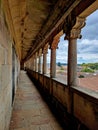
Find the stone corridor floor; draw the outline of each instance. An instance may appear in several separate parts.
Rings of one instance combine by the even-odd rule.
[[[44,101],[36,88],[27,75],[25,71],[21,71],[20,76],[19,86],[18,87],[15,98],[14,105],[12,113],[12,117],[11,119],[10,126],[9,130],[63,130],[63,129],[58,122],[52,113],[49,109],[49,108],[45,101]]]

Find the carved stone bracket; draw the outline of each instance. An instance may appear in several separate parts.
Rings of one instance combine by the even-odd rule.
[[[49,47],[48,43],[46,44],[45,45],[43,49],[43,54],[49,53],[48,52],[48,47]]]
[[[82,35],[81,34],[81,27],[82,29],[85,25],[85,18],[78,17],[77,16],[76,21],[75,25],[71,28],[73,29],[69,30],[65,37],[65,39],[77,39],[77,38],[81,39]]]
[[[76,19],[76,23],[73,28],[81,29],[82,28],[85,26],[85,21],[86,19],[81,17],[77,17]]]
[[[50,49],[55,49],[55,51],[58,47],[59,39],[61,38],[57,37],[56,38],[55,37],[50,45]]]
[[[58,44],[60,40],[60,38],[63,34],[63,30],[59,32],[53,39],[52,43],[50,45],[50,49],[57,49],[58,48]]]
[[[38,52],[35,53],[35,58],[39,57],[38,56]]]
[[[40,49],[38,55],[38,56],[42,56],[42,49]]]

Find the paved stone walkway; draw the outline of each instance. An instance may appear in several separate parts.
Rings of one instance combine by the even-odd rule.
[[[48,106],[43,100],[41,96],[38,91],[34,85],[30,80],[24,71],[21,71],[20,77],[20,81],[15,98],[14,106],[12,114],[11,123],[10,121],[10,126],[9,130],[63,130],[60,125],[57,121],[55,117],[52,114],[48,107]]]

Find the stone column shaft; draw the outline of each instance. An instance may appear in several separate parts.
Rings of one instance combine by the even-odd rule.
[[[68,77],[67,75],[68,79],[68,85],[69,89],[68,100],[69,100],[68,105],[68,111],[69,113],[73,113],[73,93],[74,92],[70,91],[70,87],[75,86],[77,86],[77,39],[82,37],[81,34],[81,29],[85,24],[85,18],[83,18],[77,17],[76,20],[76,22],[72,29],[73,30],[68,31],[68,33],[67,33],[65,38],[69,41],[68,48],[68,75],[67,73]]]
[[[39,60],[38,67],[38,71],[40,74],[41,70],[41,56],[39,56]]]
[[[69,39],[68,52],[68,86],[75,85],[77,84],[77,39]]]
[[[48,43],[46,44],[45,45],[43,49],[43,74],[46,74],[47,72],[47,57],[48,47],[49,47]]]
[[[46,74],[47,72],[47,53],[44,53],[43,56],[43,74]]]
[[[68,42],[68,71],[67,75],[68,81],[67,79],[68,83],[69,90],[68,93],[69,93],[68,96],[68,101],[69,99],[68,106],[68,111],[69,113],[73,113],[73,94],[70,90],[71,85],[72,86],[76,86],[77,84],[77,38],[75,37],[69,37],[68,40],[69,44]]]
[[[35,71],[35,57],[33,60],[33,71]]]
[[[76,87],[77,83],[77,39],[82,37],[81,34],[81,28],[84,27],[85,23],[85,18],[77,17],[76,18],[76,22],[72,29],[70,30],[66,36],[66,38],[69,42],[68,49],[68,85],[70,86],[75,85]]]
[[[37,71],[37,54],[35,57],[35,71]]]
[[[56,76],[56,49],[51,49],[51,56],[50,69],[50,76],[53,78],[57,77]]]
[[[58,34],[57,36],[55,36],[52,43],[51,44],[51,55],[50,68],[50,74],[51,78],[55,78],[56,76],[56,49],[57,49],[60,37]]]

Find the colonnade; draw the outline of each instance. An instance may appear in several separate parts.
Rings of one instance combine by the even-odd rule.
[[[66,34],[65,32],[65,36],[64,40],[68,40],[68,75],[67,73],[68,81],[68,85],[69,87],[73,85],[77,86],[77,39],[80,38],[81,38],[81,29],[85,24],[85,18],[78,17],[77,16],[76,21],[75,25],[70,29],[72,30],[68,30]],[[33,71],[35,71],[43,74],[47,74],[47,55],[48,49],[49,47],[51,51],[50,62],[50,76],[51,78],[55,78],[56,76],[56,50],[58,47],[59,41],[61,36],[64,34],[62,30],[61,32],[56,35],[53,39],[51,43],[49,42],[46,44],[45,45],[43,48],[39,49],[39,51],[34,54],[31,59],[32,59],[32,67]],[[43,56],[43,60],[42,62],[42,58]]]
[[[27,71],[28,75],[32,77],[33,81],[38,85],[38,89],[43,90],[43,95],[47,96],[44,98],[48,99],[49,102],[54,109],[56,109],[62,120],[65,121],[66,119],[70,121],[69,117],[70,118],[71,117],[73,124],[72,122],[72,126],[75,125],[75,127],[80,128],[79,129],[83,128],[84,130],[86,125],[88,128],[93,130],[94,128],[97,129],[98,127],[98,121],[96,117],[96,109],[98,105],[97,96],[96,94],[82,87],[79,87],[77,83],[77,39],[80,38],[81,38],[81,30],[83,26],[84,28],[85,22],[85,18],[78,17],[76,18],[76,22],[74,25],[71,29],[66,31],[66,29],[65,29],[62,34],[61,32],[56,35],[52,40],[51,42],[49,41],[32,56],[27,62]],[[67,84],[66,84],[62,82],[58,82],[56,78],[56,50],[58,47],[60,37],[64,34],[65,32],[65,35],[64,40],[68,40],[68,62],[67,69]],[[47,56],[48,48],[50,48],[50,77],[45,75],[46,73],[47,75]],[[41,59],[43,56],[43,62]],[[64,118],[68,116],[68,119],[66,118],[67,119]],[[88,114],[90,118],[88,119]],[[93,120],[88,120],[90,119],[92,119]],[[42,63],[42,67],[41,65]]]

